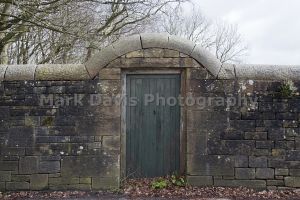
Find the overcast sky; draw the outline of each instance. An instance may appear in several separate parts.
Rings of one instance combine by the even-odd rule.
[[[200,6],[203,13],[212,20],[218,20],[222,19],[230,23],[238,24],[240,32],[249,46],[249,55],[245,61],[246,63],[261,64],[281,64],[300,65],[300,0],[193,0],[193,2]]]

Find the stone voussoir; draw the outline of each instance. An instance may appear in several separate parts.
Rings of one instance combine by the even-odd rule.
[[[118,56],[121,56],[129,52],[140,50],[142,49],[141,42],[141,40],[140,35],[132,35],[134,36],[127,37],[112,44],[113,47]]]
[[[191,57],[192,57],[204,66],[212,75],[216,76],[218,75],[221,68],[221,62],[214,56],[209,52],[199,45],[196,45],[196,46],[193,51],[191,55]]]
[[[140,35],[141,37],[142,47],[143,49],[150,48],[168,48],[169,46],[169,35],[165,33],[144,33]]]
[[[169,38],[168,48],[170,49],[179,51],[186,54],[187,55],[191,55],[195,47],[195,43],[189,40],[176,36],[170,35]]]
[[[105,48],[101,50],[101,52],[96,55],[95,55],[85,63],[86,68],[91,78],[93,78],[99,73],[100,69],[101,69],[107,65],[112,61],[119,57],[118,54],[112,45],[111,46],[105,47]]]

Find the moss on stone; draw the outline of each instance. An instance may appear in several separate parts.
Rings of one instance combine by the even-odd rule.
[[[53,126],[54,122],[54,121],[53,117],[47,117],[43,119],[42,122],[42,126]]]

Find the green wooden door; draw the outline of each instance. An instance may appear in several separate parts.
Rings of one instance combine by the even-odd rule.
[[[153,177],[169,175],[175,172],[179,172],[180,164],[180,110],[178,101],[175,106],[174,97],[177,98],[180,93],[180,75],[128,75],[126,81],[127,100],[126,113],[126,170],[127,176],[136,177]],[[149,101],[152,94],[155,100],[151,102]],[[162,97],[157,103],[157,96]]]

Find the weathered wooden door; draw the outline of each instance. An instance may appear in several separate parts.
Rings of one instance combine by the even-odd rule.
[[[126,170],[127,176],[138,177],[153,177],[169,175],[175,172],[179,172],[180,164],[180,112],[179,103],[173,100],[180,95],[180,75],[128,75],[126,81],[127,100],[126,113]]]

